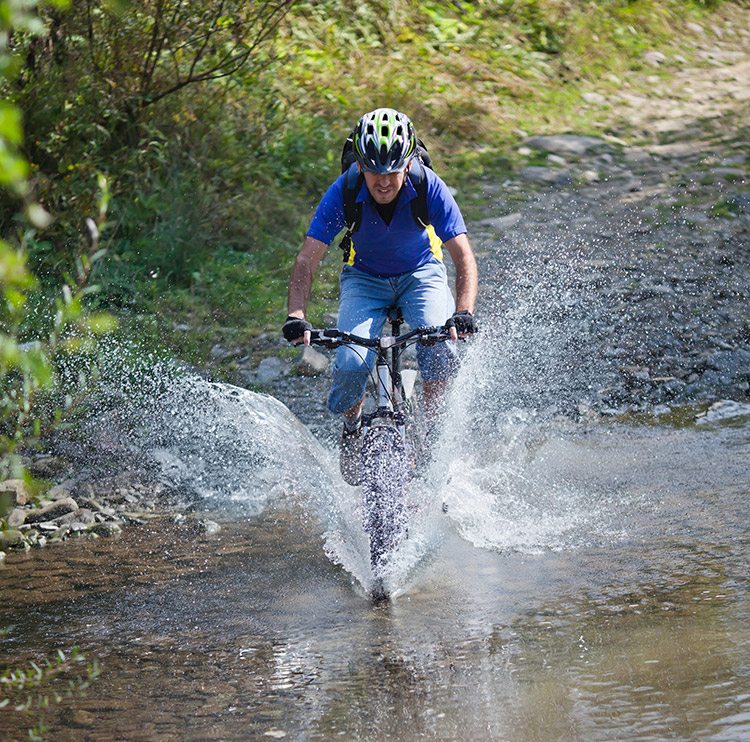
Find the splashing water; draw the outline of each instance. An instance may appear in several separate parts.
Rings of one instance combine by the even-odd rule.
[[[605,373],[581,352],[590,331],[591,296],[574,283],[575,269],[568,264],[565,269],[548,266],[535,273],[527,264],[518,269],[525,276],[512,282],[519,287],[517,296],[488,297],[489,311],[483,311],[484,332],[464,348],[463,364],[447,403],[449,413],[434,445],[432,461],[424,475],[410,485],[408,493],[409,533],[390,560],[387,585],[397,595],[421,562],[430,556],[451,528],[476,547],[505,551],[537,552],[603,542],[622,535],[612,524],[629,502],[621,498],[615,505],[583,484],[575,443],[563,443],[579,434],[564,415],[590,394],[593,380]],[[361,492],[344,484],[338,472],[337,453],[324,447],[282,403],[270,396],[206,380],[171,363],[126,352],[114,347],[101,391],[108,408],[94,417],[95,427],[105,431],[156,467],[169,486],[185,491],[211,509],[256,514],[271,506],[297,507],[320,522],[326,554],[367,589],[370,580],[368,541],[362,527]]]

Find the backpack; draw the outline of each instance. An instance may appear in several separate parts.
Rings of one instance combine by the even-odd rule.
[[[361,227],[362,203],[356,200],[365,178],[357,167],[353,141],[356,129],[348,137],[343,148],[341,158],[341,172],[346,173],[343,190],[343,204],[346,232],[338,246],[343,252],[343,261],[347,264],[351,256],[352,244],[351,237]],[[421,139],[417,139],[416,153],[408,177],[418,196],[410,202],[413,219],[418,226],[425,229],[430,225],[427,198],[427,181],[424,171],[424,166],[433,169],[431,158],[427,149]]]

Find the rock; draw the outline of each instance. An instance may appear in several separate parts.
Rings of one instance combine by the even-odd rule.
[[[547,185],[553,185],[562,186],[571,184],[574,180],[569,170],[558,170],[536,166],[531,166],[523,169],[520,174],[523,179],[529,182]]]
[[[266,385],[278,380],[286,373],[287,369],[286,364],[279,357],[271,356],[261,360],[256,370],[255,375],[257,382],[262,385]]]
[[[731,400],[723,400],[713,404],[704,412],[697,415],[695,419],[698,423],[716,422],[733,418],[750,416],[750,404],[742,403]]]
[[[71,524],[64,524],[55,530],[49,537],[50,542],[61,541],[64,539],[71,530]]]
[[[513,227],[521,221],[522,215],[517,211],[506,216],[487,219],[483,219],[477,223],[477,226],[488,227],[503,232]]]
[[[692,32],[699,35],[704,33],[704,28],[700,24],[693,22],[688,22],[685,27]]]
[[[79,506],[87,508],[96,513],[97,512],[107,516],[114,516],[115,510],[109,507],[103,506],[95,499],[91,497],[84,497],[78,499]]]
[[[10,495],[12,500],[11,505],[26,505],[30,498],[30,495],[23,480],[19,479],[10,479],[0,482],[0,499],[4,495]]]
[[[8,529],[0,532],[0,550],[14,547],[23,546],[25,543],[24,535],[20,530],[14,529]]]
[[[6,519],[8,526],[15,528],[24,524],[26,516],[27,511],[21,508],[14,508],[11,512]]]
[[[587,103],[597,105],[606,105],[607,99],[602,95],[598,93],[594,92],[589,92],[582,95],[582,99]]]
[[[6,555],[4,551],[0,551],[0,563],[1,565],[4,561],[6,557]]]
[[[36,477],[48,479],[56,479],[66,468],[66,463],[60,458],[48,455],[44,455],[34,458],[27,467],[29,472]]]
[[[563,156],[569,155],[582,156],[591,151],[611,149],[609,145],[603,140],[597,137],[562,134],[563,135],[535,136],[526,140],[526,145],[535,149]]]
[[[70,497],[74,491],[75,482],[71,480],[67,480],[54,486],[47,492],[45,497],[50,500],[62,500]]]
[[[202,519],[197,522],[197,528],[199,532],[205,535],[209,536],[213,536],[221,531],[221,526],[217,522],[210,520],[206,519]]]
[[[61,717],[64,721],[66,727],[79,728],[86,728],[93,727],[97,720],[96,715],[88,711],[81,709],[64,709],[61,713]]]
[[[119,535],[122,531],[120,525],[112,521],[108,521],[95,524],[90,528],[90,532],[98,536],[105,537],[113,537]]]
[[[658,67],[662,65],[667,61],[667,57],[662,53],[658,51],[648,51],[643,56],[644,61],[651,66]]]
[[[43,507],[29,511],[26,516],[26,523],[36,523],[53,520],[68,513],[78,510],[78,505],[74,499],[68,497],[63,499],[56,500]]]
[[[329,359],[323,354],[309,346],[304,347],[299,361],[297,365],[297,369],[298,373],[304,376],[316,376],[324,372],[329,367]]]
[[[82,528],[73,528],[73,530],[82,530],[96,522],[95,515],[92,511],[85,508],[82,508],[68,513],[54,520],[56,524],[61,525],[68,524],[72,526],[79,524]]]
[[[594,183],[600,181],[600,176],[598,172],[593,170],[586,170],[581,173],[581,179],[586,183]]]
[[[624,151],[623,156],[624,161],[628,164],[644,164],[650,162],[652,158],[651,154],[646,150],[638,148],[630,148]]]

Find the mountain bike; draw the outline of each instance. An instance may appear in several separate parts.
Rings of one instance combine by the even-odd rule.
[[[407,517],[405,501],[406,486],[427,454],[425,425],[420,413],[415,392],[416,370],[402,368],[402,356],[407,347],[418,342],[427,343],[441,342],[449,338],[448,329],[437,326],[421,326],[400,335],[403,318],[398,310],[390,310],[388,317],[391,333],[372,338],[359,337],[336,329],[312,330],[311,344],[332,348],[346,345],[376,350],[376,361],[371,376],[374,388],[375,408],[371,411],[363,413],[361,445],[361,480],[364,496],[364,528],[369,537],[370,565],[374,580],[373,598],[387,598],[383,582],[388,559],[407,532]]]

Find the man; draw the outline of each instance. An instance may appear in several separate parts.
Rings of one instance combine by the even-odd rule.
[[[362,183],[355,200],[361,209],[360,223],[354,235],[346,219],[344,202],[347,173],[342,174],[328,189],[317,209],[293,269],[288,292],[288,316],[282,331],[287,341],[309,344],[311,325],[304,318],[315,271],[329,244],[345,226],[352,243],[340,277],[339,330],[371,338],[381,333],[389,307],[399,307],[409,326],[450,324],[452,340],[477,331],[473,315],[477,289],[477,267],[462,215],[448,187],[433,171],[417,162],[418,148],[413,125],[405,114],[383,107],[364,115],[356,125],[352,145]],[[341,452],[341,470],[346,482],[358,484],[357,456],[364,392],[375,353],[341,346],[337,351],[328,403],[330,411],[344,415]],[[444,389],[455,370],[455,343],[417,345],[417,358],[422,378],[426,410],[434,414]],[[410,204],[418,195],[409,171],[417,167],[425,182],[428,223],[417,223]],[[456,272],[456,299],[451,295],[442,258],[442,247],[450,253]]]

